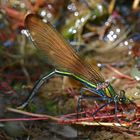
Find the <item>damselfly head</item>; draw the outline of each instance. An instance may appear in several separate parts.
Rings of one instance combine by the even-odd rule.
[[[126,98],[125,91],[124,90],[120,90],[120,93],[119,91],[117,99],[120,104],[130,104],[132,102],[127,96]]]
[[[136,111],[137,111],[136,106],[136,104],[131,100],[125,96],[125,91],[123,90],[121,90],[118,96],[118,101],[120,105],[118,105],[120,114],[122,111],[123,116],[125,116],[124,120],[126,121],[130,121],[134,119],[135,119]]]
[[[118,95],[118,99],[119,103],[126,103],[127,99],[125,95],[125,91],[123,90],[121,90]]]

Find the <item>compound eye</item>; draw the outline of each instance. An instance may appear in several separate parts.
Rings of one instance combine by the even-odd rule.
[[[126,99],[125,95],[125,91],[123,90],[121,90],[119,96],[119,100],[120,102],[124,102]]]
[[[122,102],[126,99],[123,98],[119,98],[119,102]]]
[[[125,92],[126,91],[122,90],[120,92],[120,96],[122,99],[125,95]]]
[[[120,103],[122,100],[122,98],[119,98]]]

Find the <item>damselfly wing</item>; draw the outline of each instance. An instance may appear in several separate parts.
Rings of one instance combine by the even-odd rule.
[[[81,76],[86,79],[96,84],[98,83],[102,83],[104,82],[104,78],[103,77],[99,72],[96,67],[97,66],[92,66],[87,63],[81,59],[71,46],[66,42],[63,38],[53,27],[47,20],[47,22],[43,22],[42,18],[34,14],[30,14],[26,16],[25,22],[25,26],[29,32],[30,37],[33,42],[37,48],[41,49],[49,58],[51,60],[56,63],[53,65],[57,68],[68,71]]]

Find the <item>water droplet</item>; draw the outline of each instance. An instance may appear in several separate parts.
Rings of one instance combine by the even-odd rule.
[[[46,11],[44,10],[41,11],[41,15],[43,18],[46,14]]]
[[[74,15],[77,16],[79,15],[79,12],[74,12]]]
[[[125,41],[124,44],[125,45],[127,46],[128,45],[128,41]]]
[[[120,33],[120,29],[118,27],[116,30],[117,33]]]
[[[116,33],[115,35],[114,33],[113,38],[116,39],[117,37]]]

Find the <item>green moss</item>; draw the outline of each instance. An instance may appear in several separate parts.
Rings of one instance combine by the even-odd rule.
[[[44,106],[48,113],[52,115],[58,115],[59,112],[58,109],[59,111],[57,103],[52,102],[54,101],[48,100],[47,103],[46,101]]]
[[[33,103],[30,103],[29,105],[31,113],[32,112],[36,112],[37,108],[37,105]]]

